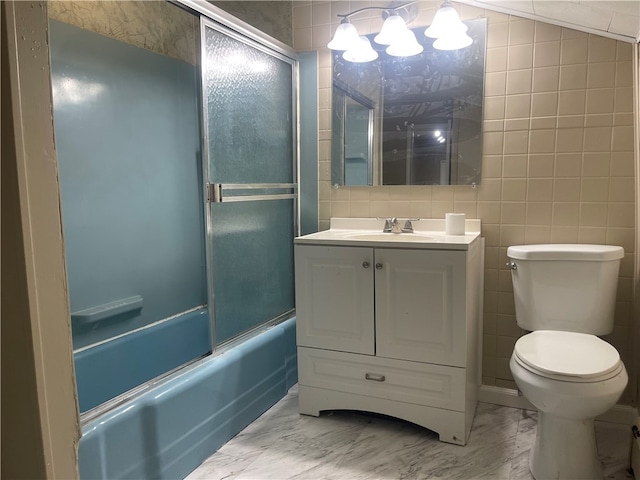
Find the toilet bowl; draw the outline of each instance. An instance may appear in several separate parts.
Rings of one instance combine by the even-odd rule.
[[[620,397],[628,381],[627,372],[615,348],[594,335],[574,332],[538,330],[521,337],[516,343],[510,362],[510,366],[515,382],[524,395],[539,411],[536,440],[531,450],[529,464],[531,472],[536,479],[603,479],[603,471],[597,455],[594,426],[594,418],[610,409]]]
[[[617,286],[620,261],[624,256],[623,247],[607,245],[566,244],[512,245],[507,250],[513,283],[516,320],[519,327],[530,332],[516,342],[510,362],[511,372],[518,387],[524,395],[539,411],[536,440],[530,455],[530,471],[536,479],[602,479],[602,470],[596,448],[594,418],[605,412],[617,402],[628,381],[627,372],[615,348],[596,336],[612,333],[614,325]]]

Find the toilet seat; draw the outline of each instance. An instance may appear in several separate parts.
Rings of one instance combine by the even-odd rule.
[[[615,348],[608,343],[593,335],[581,333],[560,331],[540,330],[527,334],[518,340],[514,348],[514,360],[524,368],[543,377],[568,382],[596,382],[605,380],[619,374],[623,366],[619,354]]]

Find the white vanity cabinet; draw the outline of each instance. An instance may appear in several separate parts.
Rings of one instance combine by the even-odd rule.
[[[297,330],[297,345],[301,346],[372,355],[375,355],[374,290],[374,277],[373,248],[367,248],[312,245],[295,245],[295,258]],[[302,312],[303,321],[299,320]]]
[[[324,410],[348,409],[376,412],[404,419],[423,426],[438,433],[441,440],[458,444],[466,444],[477,401],[477,390],[479,386],[482,270],[482,239],[477,235],[474,240],[449,249],[440,244],[435,248],[429,244],[388,246],[378,247],[375,242],[341,242],[295,243],[297,331],[300,413],[317,416]]]

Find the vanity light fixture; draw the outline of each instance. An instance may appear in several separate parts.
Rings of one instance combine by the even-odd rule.
[[[445,0],[435,15],[431,25],[424,32],[425,36],[436,39],[454,34],[466,33],[468,28],[461,20],[457,12],[448,0]]]
[[[434,48],[440,50],[455,50],[467,47],[474,41],[466,33],[468,27],[461,20],[457,12],[448,0],[445,0],[435,15],[431,26],[426,29],[424,33],[426,37],[435,38],[433,45]]]
[[[446,35],[436,39],[433,44],[433,48],[440,50],[456,50],[467,47],[473,43],[473,39],[464,32],[458,34]]]
[[[350,23],[348,17],[345,16],[337,28],[333,38],[328,44],[327,47],[332,50],[348,50],[352,45],[356,44],[361,39],[354,25]]]
[[[349,62],[360,63],[370,62],[378,58],[378,53],[373,49],[369,40],[366,36],[359,36],[358,42],[343,53],[343,58]]]
[[[404,19],[394,11],[384,22],[380,32],[373,38],[375,42],[381,45],[392,45],[397,36],[405,33],[408,29]]]
[[[355,26],[351,24],[349,18],[361,12],[375,9],[382,10],[386,19],[380,32],[373,38],[378,45],[387,45],[386,53],[393,56],[413,56],[422,52],[424,48],[418,42],[412,31],[408,29],[407,24],[415,18],[416,12],[406,8],[418,2],[411,1],[394,6],[384,7],[364,7],[345,14],[337,14],[343,18],[332,39],[327,46],[331,50],[344,51],[343,58],[351,62],[367,62],[375,60],[378,56],[367,38],[359,35]],[[470,45],[474,41],[466,33],[468,27],[461,21],[459,16],[449,0],[445,0],[435,16],[432,24],[425,32],[425,36],[435,39],[433,47],[440,50],[457,50]]]
[[[425,49],[422,45],[418,43],[414,33],[411,30],[407,29],[399,34],[396,39],[396,40],[387,47],[386,52],[392,56],[413,56],[421,53]]]

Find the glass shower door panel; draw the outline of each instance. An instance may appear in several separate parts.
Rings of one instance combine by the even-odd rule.
[[[213,284],[214,292],[215,342],[219,344],[264,322],[277,317],[294,308],[293,247],[293,200],[265,201],[212,204],[211,211],[215,233],[213,241],[213,267],[214,273]]]
[[[143,12],[160,21],[159,34],[144,48],[86,29],[51,19],[49,23],[53,111],[58,162],[77,389],[80,412],[84,412],[211,352],[211,326],[207,312],[206,248],[203,204],[199,72],[186,48],[180,59],[160,53],[161,45],[173,38],[165,28],[173,24],[185,26],[185,35],[197,36],[192,15],[175,6],[148,2]],[[119,2],[118,6],[105,7],[102,16],[117,12],[131,18],[141,15],[142,7],[134,2]],[[123,23],[119,32],[128,38],[136,33],[133,23]]]
[[[206,85],[209,163],[210,182],[220,183],[289,183],[293,182],[293,124],[292,71],[293,67],[291,63],[211,28],[205,29],[206,52]]]
[[[208,159],[208,181],[219,188],[220,196],[211,195],[209,232],[214,326],[214,343],[218,345],[259,325],[282,316],[294,309],[293,251],[296,211],[293,80],[294,64],[292,60],[213,24],[205,23],[203,52],[206,140]]]

